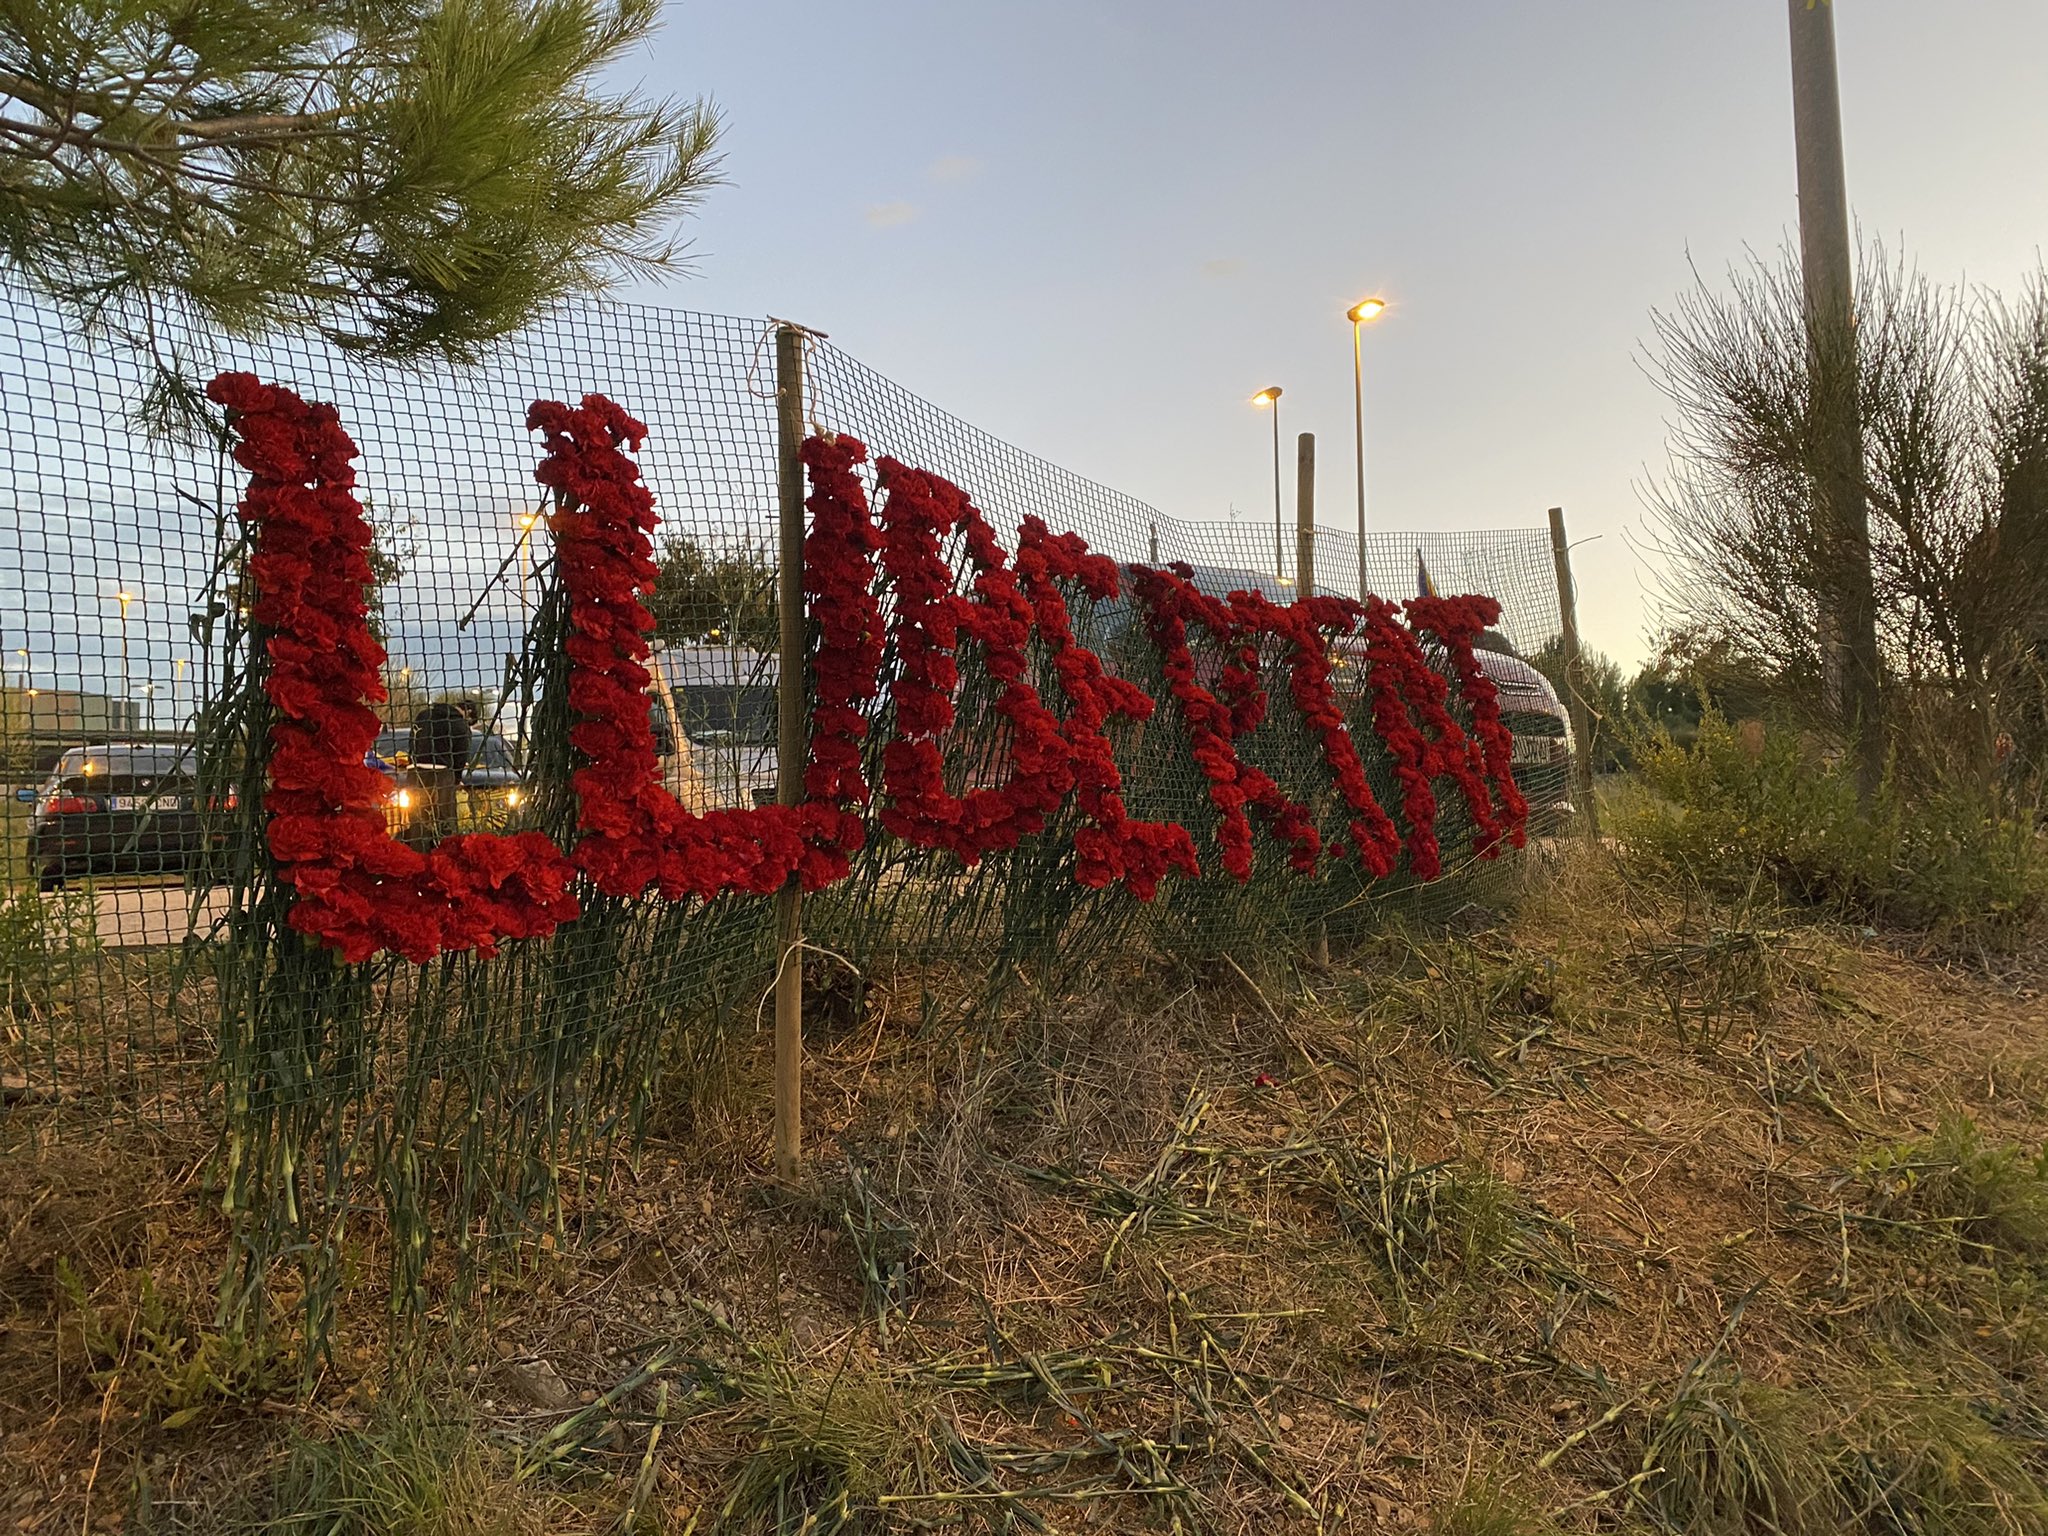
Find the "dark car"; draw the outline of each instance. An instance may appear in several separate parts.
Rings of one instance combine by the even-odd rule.
[[[491,830],[502,824],[525,800],[524,775],[511,744],[494,729],[473,732],[470,762],[461,777],[469,816],[463,830]],[[377,769],[392,782],[385,810],[387,828],[397,837],[411,819],[418,790],[410,772],[410,730],[389,726],[380,733],[365,757],[366,765]]]
[[[463,788],[473,791],[502,790],[519,786],[523,779],[511,744],[495,730],[473,731],[470,763],[463,775]],[[366,762],[397,781],[410,765],[410,730],[388,727],[380,732],[366,757]]]
[[[42,889],[55,889],[71,879],[106,873],[176,874],[185,871],[207,847],[208,835],[196,792],[194,754],[189,746],[115,742],[65,751],[49,777],[33,794],[27,852]]]

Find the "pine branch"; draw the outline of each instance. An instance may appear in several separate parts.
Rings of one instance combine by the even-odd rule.
[[[676,260],[677,244],[663,229],[715,180],[716,117],[709,109],[601,92],[600,71],[654,25],[653,0],[444,0],[414,9],[358,0],[198,0],[174,24],[135,0],[74,0],[60,13],[0,5],[0,101],[21,108],[0,117],[0,260],[73,306],[86,325],[126,308],[148,333],[161,313],[188,308],[236,330],[311,326],[347,345],[390,355],[470,356],[570,292],[600,288],[624,271],[658,270]]]

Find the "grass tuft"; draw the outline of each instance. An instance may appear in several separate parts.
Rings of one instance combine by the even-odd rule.
[[[467,1422],[442,1418],[420,1403],[385,1411],[375,1426],[321,1440],[301,1439],[292,1447],[270,1490],[266,1508],[247,1522],[248,1531],[303,1532],[311,1536],[529,1536],[550,1529],[540,1500],[515,1484],[511,1454],[497,1450]]]

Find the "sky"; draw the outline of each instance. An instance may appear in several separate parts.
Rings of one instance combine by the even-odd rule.
[[[1368,517],[1373,528],[1528,527],[1565,508],[1586,642],[1631,666],[1648,654],[1658,620],[1642,488],[1661,472],[1666,410],[1645,363],[1652,314],[1694,283],[1797,237],[1786,12],[1782,0],[1497,0],[1493,3],[1219,3],[1149,0],[832,4],[670,0],[660,36],[616,73],[656,94],[710,97],[724,114],[725,177],[691,222],[693,270],[635,293],[680,308],[794,319],[973,425],[1181,518],[1272,518],[1270,423],[1247,397],[1280,384],[1283,432],[1318,434],[1320,522],[1353,525],[1350,302],[1374,293],[1391,305],[1365,336]],[[1848,191],[1857,225],[1938,278],[2011,291],[2039,265],[2048,219],[2048,5],[2037,0],[1837,0]]]

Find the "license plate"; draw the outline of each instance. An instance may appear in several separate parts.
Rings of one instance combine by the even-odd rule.
[[[115,812],[134,811],[138,805],[138,797],[133,795],[114,795],[107,798],[107,807],[109,811]]]
[[[1553,743],[1550,738],[1534,737],[1515,738],[1512,744],[1511,761],[1518,764],[1545,764],[1551,762],[1553,755]]]

